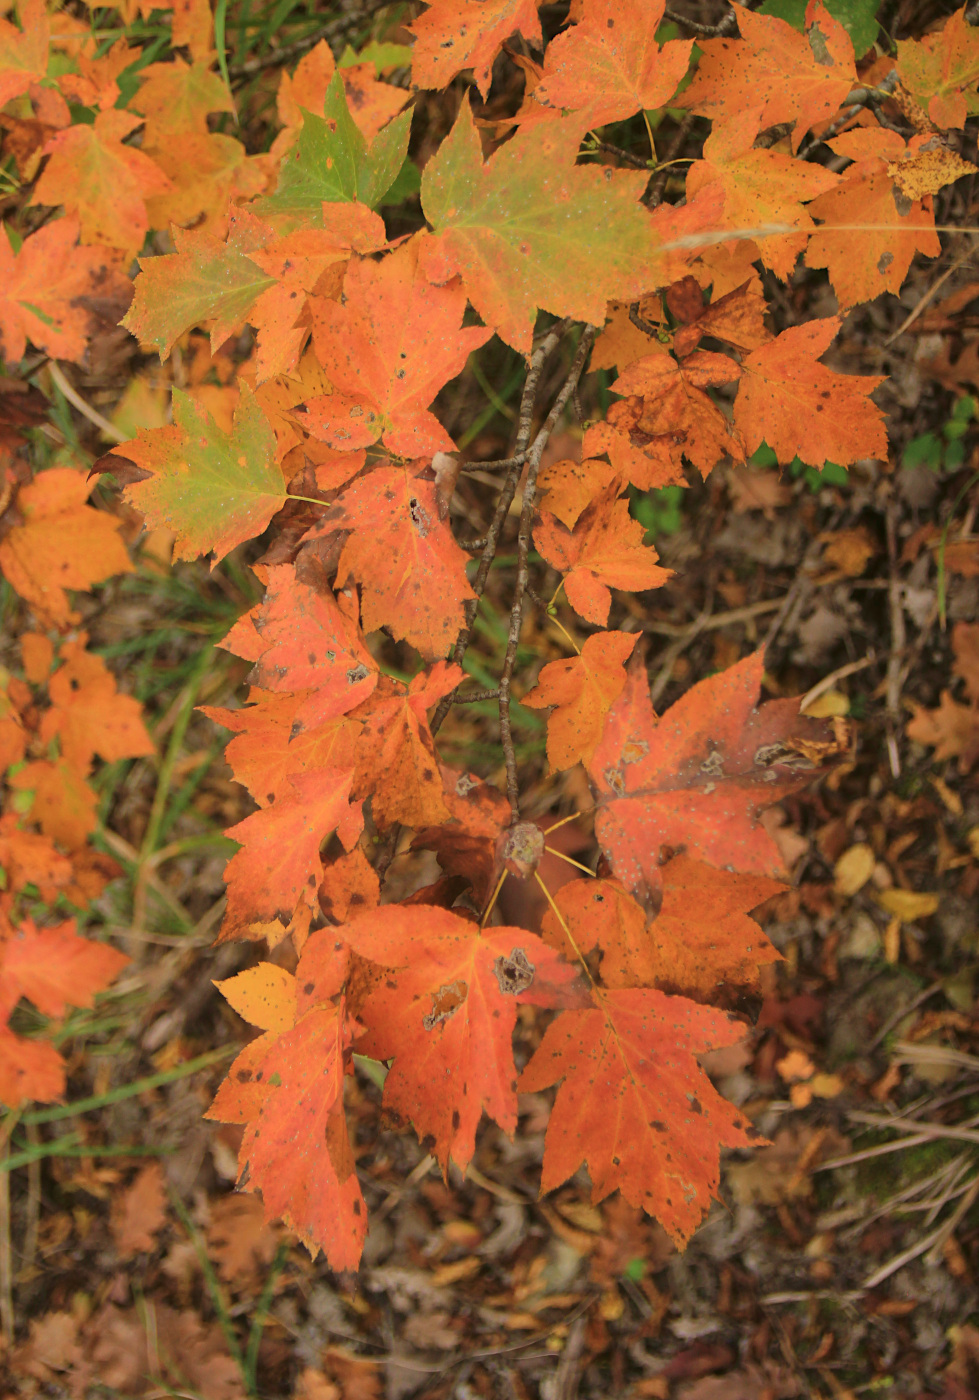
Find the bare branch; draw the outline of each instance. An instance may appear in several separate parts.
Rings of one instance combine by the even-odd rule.
[[[537,495],[537,478],[544,449],[580,379],[599,328],[585,326],[572,366],[545,422],[536,436],[528,454],[528,469],[518,530],[517,553],[517,574],[510,616],[507,646],[499,689],[501,740],[504,751],[507,775],[507,794],[510,802],[513,822],[519,821],[519,790],[516,758],[512,736],[510,709],[510,689],[523,617],[524,604],[529,580],[528,558],[530,550],[532,525]]]

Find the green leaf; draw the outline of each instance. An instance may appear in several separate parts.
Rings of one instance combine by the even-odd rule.
[[[175,230],[177,253],[141,259],[133,303],[122,322],[142,344],[153,345],[164,360],[176,340],[186,331],[207,321],[215,322],[211,334],[212,350],[224,342],[242,323],[261,294],[277,283],[246,256],[246,247],[236,242],[234,229],[225,244],[207,235]]]
[[[244,384],[230,435],[223,432],[210,414],[188,394],[173,388],[173,426],[140,433],[136,439],[124,445],[124,454],[152,476],[126,488],[126,500],[144,514],[151,528],[165,528],[176,532],[175,557],[189,560],[214,551],[215,562],[241,543],[260,534],[287,499],[282,472],[275,459],[275,437],[268,421]]]
[[[282,214],[298,216],[319,226],[322,222],[322,204],[359,201],[375,209],[400,173],[405,161],[411,120],[410,108],[385,126],[369,147],[350,114],[340,73],[335,73],[326,94],[323,116],[306,111],[301,132],[282,162],[276,194],[262,198],[253,206],[259,214]]]
[[[464,103],[453,129],[422,172],[422,207],[436,234],[427,254],[426,271],[431,280],[440,284],[461,273],[470,300],[485,323],[492,325],[504,341],[526,355],[530,350],[537,309],[602,325],[607,300],[631,300],[655,281],[656,240],[648,211],[639,203],[648,174],[575,164],[580,141],[580,124],[573,118],[521,130],[484,164],[480,139],[469,105]]]
[[[912,469],[925,464],[933,469],[940,469],[942,462],[943,452],[942,443],[936,434],[928,432],[911,440],[904,449],[902,456],[902,466],[907,469]]]
[[[374,64],[376,76],[380,77],[384,70],[399,67],[410,67],[412,59],[412,46],[372,40],[357,54],[348,43],[338,63],[338,67],[342,69],[369,62]]]
[[[404,163],[397,177],[380,201],[381,206],[385,207],[399,205],[419,192],[421,185],[421,174],[416,164],[409,157]]]
[[[827,11],[845,27],[853,41],[856,58],[862,57],[877,39],[879,28],[876,16],[881,0],[824,0]],[[806,0],[766,0],[758,9],[759,14],[771,15],[783,19],[801,32],[805,31]]]

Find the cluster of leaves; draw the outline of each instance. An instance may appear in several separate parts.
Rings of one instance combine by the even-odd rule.
[[[23,478],[24,462],[12,456],[9,440],[2,469],[8,508],[0,519],[0,570],[48,631],[24,632],[19,639],[23,678],[0,667],[0,766],[10,799],[0,820],[0,1102],[16,1107],[28,1098],[47,1100],[61,1098],[65,1089],[65,1062],[49,1039],[18,1036],[9,1023],[22,996],[46,1017],[61,1018],[68,1007],[91,1007],[94,995],[108,986],[128,959],[114,948],[80,936],[71,917],[54,926],[37,927],[31,913],[87,907],[120,869],[89,844],[97,825],[97,797],[89,781],[96,756],[106,762],[154,753],[136,701],[120,692],[103,659],[89,651],[65,589],[82,589],[132,567],[114,516],[86,504],[93,485],[78,467],[56,465],[33,480]]]
[[[273,528],[256,570],[266,594],[223,643],[254,666],[246,705],[209,713],[234,732],[227,757],[257,810],[234,828],[223,939],[294,941],[296,972],[265,961],[223,984],[227,1000],[262,1032],[238,1057],[209,1114],[244,1125],[239,1179],[336,1267],[357,1266],[367,1223],[342,1104],[353,1048],[387,1065],[383,1104],[430,1142],[440,1165],[468,1166],[483,1110],[512,1133],[519,1091],[559,1085],[547,1135],[542,1184],[550,1189],[587,1163],[597,1200],[617,1189],[686,1241],[717,1191],[719,1147],[747,1145],[752,1129],[713,1089],[696,1056],[741,1038],[744,1025],[722,1008],[776,955],[749,912],[778,889],[779,856],[759,817],[847,741],[785,699],[758,706],[764,663],[759,653],[694,688],[661,719],[654,714],[636,633],[609,628],[614,589],[648,591],[669,581],[624,492],[661,490],[767,447],[781,465],[839,466],[888,453],[874,377],[841,374],[821,363],[841,325],[837,314],[771,333],[758,265],[785,282],[798,261],[827,273],[841,311],[900,288],[915,253],[938,254],[932,195],[972,168],[945,139],[975,111],[979,35],[958,11],[940,31],[860,64],[849,31],[815,0],[797,27],[739,7],[737,37],[661,40],[662,0],[573,0],[566,27],[546,42],[535,0],[435,0],[410,26],[413,87],[441,91],[469,69],[485,102],[501,50],[526,78],[520,108],[479,121],[465,95],[441,144],[432,133],[421,179],[407,152],[414,117],[385,47],[341,69],[323,43],[280,81],[280,135],[261,156],[208,125],[231,107],[203,2],[175,13],[173,42],[191,57],[140,67],[125,40],[97,52],[84,25],[25,0],[20,31],[4,20],[0,77],[25,181],[37,178],[30,200],[63,212],[7,251],[0,328],[8,361],[31,343],[49,356],[82,361],[92,316],[150,230],[171,227],[173,251],[142,257],[125,326],[164,358],[189,330],[208,328],[214,352],[247,326],[255,335],[231,422],[218,424],[201,395],[174,389],[172,423],[140,433],[106,461],[150,526],[174,532],[178,558],[224,555]],[[502,880],[535,876],[546,836],[524,819],[509,712],[534,548],[588,635],[569,658],[546,666],[524,703],[547,710],[547,753],[554,771],[584,764],[594,795],[603,873],[552,896],[542,935],[492,922]],[[491,336],[529,361],[512,454],[481,473],[500,482],[485,537],[463,549],[452,531],[455,444],[432,405]],[[498,697],[507,791],[440,763],[434,735],[458,692],[476,609],[518,489],[521,495],[511,619]],[[647,190],[657,162],[599,163],[616,146],[588,134],[669,107],[713,124],[672,205]],[[583,461],[542,464],[544,449],[587,368],[617,371],[607,416],[584,426]],[[439,859],[442,879],[396,902],[382,884],[404,828]],[[70,623],[30,580],[31,553],[6,541],[0,564],[52,628]],[[519,1076],[512,1045],[518,1003],[558,1012]],[[16,493],[19,530],[59,491],[51,471]],[[563,384],[547,410],[538,402],[544,366],[559,348],[570,351]],[[61,770],[104,750],[90,736],[73,749],[56,717]],[[416,189],[421,205],[402,205],[397,239],[377,211]],[[390,641],[417,655],[411,680],[392,675]],[[908,136],[874,114],[891,101]],[[129,753],[143,740],[131,715]]]

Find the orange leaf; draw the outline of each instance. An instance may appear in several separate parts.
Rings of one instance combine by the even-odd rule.
[[[630,517],[628,500],[618,500],[622,487],[622,479],[616,478],[587,506],[571,532],[546,511],[542,511],[533,532],[535,544],[546,561],[564,574],[565,591],[573,608],[586,620],[603,626],[607,623],[611,602],[609,587],[638,590],[660,587],[673,573],[657,565],[658,555],[654,549],[643,545],[645,531],[642,525]]]
[[[16,1035],[4,1026],[0,1026],[0,1103],[15,1110],[28,1100],[47,1102],[63,1098],[66,1077],[64,1060],[49,1041],[28,1039]]]
[[[617,471],[615,466],[596,458],[587,458],[580,462],[570,459],[562,459],[543,469],[538,478],[538,491],[547,493],[544,503],[548,512],[571,530],[585,508],[615,475],[626,475]]]
[[[260,688],[277,691],[312,691],[294,715],[293,730],[313,729],[352,710],[369,697],[378,682],[377,664],[366,647],[360,629],[341,611],[330,589],[317,590],[297,578],[294,564],[271,566],[268,571],[268,586],[263,603],[249,615],[260,639],[251,680]]]
[[[795,123],[791,150],[797,152],[808,129],[834,116],[857,81],[853,45],[845,28],[819,3],[810,3],[806,12],[807,34],[801,34],[782,18],[738,10],[737,18],[741,41],[726,38],[701,41],[702,55],[691,83],[673,105],[717,119],[733,120],[749,110],[759,130],[781,123]]]
[[[351,577],[361,584],[363,629],[367,632],[387,626],[396,637],[406,639],[429,661],[446,654],[464,620],[463,603],[474,596],[464,571],[468,558],[455,542],[448,519],[442,517],[430,468],[422,462],[407,466],[380,465],[348,487],[304,540],[317,539],[338,530],[351,531],[339,560],[336,586],[341,589]]]
[[[821,469],[828,459],[844,467],[864,457],[886,459],[888,449],[882,411],[868,397],[884,380],[884,376],[837,375],[818,362],[838,331],[841,318],[832,317],[789,328],[768,345],[746,356],[734,409],[735,422],[745,437],[746,452],[754,453],[764,440],[776,454],[780,463],[790,463],[797,454],[803,461]]]
[[[758,874],[777,875],[783,867],[776,846],[758,819],[762,811],[799,786],[817,759],[834,756],[843,740],[831,740],[827,724],[800,716],[797,699],[772,701],[756,708],[765,661],[761,650],[732,667],[694,686],[658,721],[653,713],[644,669],[633,663],[624,691],[610,713],[603,737],[588,767],[599,801],[595,832],[620,882],[654,914],[661,904],[662,877],[659,864],[662,846],[681,847],[715,867],[732,866]]]
[[[132,565],[118,532],[122,522],[105,512],[98,511],[85,504],[95,485],[83,472],[64,467],[52,467],[21,488],[16,501],[24,520],[0,540],[0,570],[16,592],[38,612],[41,618],[61,627],[78,618],[69,608],[65,588],[83,589],[112,575],[131,572]]]
[[[732,433],[727,419],[706,392],[706,388],[739,379],[741,372],[739,366],[727,356],[698,350],[680,363],[661,350],[632,362],[611,387],[623,395],[641,395],[644,401],[643,413],[638,425],[642,431],[655,436],[675,434],[680,443],[676,450],[698,467],[704,479],[720,459],[728,454],[740,461],[743,456],[737,437]]]
[[[29,90],[31,86],[44,78],[47,73],[50,27],[45,0],[23,0],[17,9],[23,30],[18,30],[7,18],[0,19],[0,108]]]
[[[87,774],[95,753],[107,762],[153,754],[155,747],[143,723],[141,707],[134,698],[118,693],[115,678],[101,658],[85,650],[83,639],[63,644],[61,651],[62,664],[47,683],[52,707],[43,715],[39,733],[45,743],[58,736],[63,757],[82,774]]]
[[[358,1014],[368,1028],[361,1045],[364,1053],[380,1059],[395,1059],[384,1085],[384,1105],[413,1123],[420,1138],[434,1137],[433,1153],[445,1172],[450,1158],[464,1171],[473,1156],[476,1129],[484,1109],[509,1134],[516,1126],[516,1075],[511,1044],[518,1002],[549,1006],[566,1002],[575,971],[533,934],[514,928],[484,929],[450,911],[424,906],[387,905],[360,917],[342,931],[354,952],[393,970],[371,990]],[[334,936],[331,929],[311,936],[296,976],[302,984],[304,963],[319,938]]]
[[[499,789],[475,775],[442,766],[443,800],[449,816],[439,826],[427,827],[417,832],[412,843],[412,850],[421,848],[434,850],[446,876],[465,876],[471,883],[475,899],[481,904],[485,903],[500,873],[497,851],[498,839],[511,820],[510,804]]]
[[[351,770],[315,769],[295,772],[272,805],[259,810],[225,832],[244,847],[230,860],[224,876],[228,884],[228,904],[220,940],[263,936],[261,925],[282,917],[289,923],[301,904],[313,908],[321,874],[320,847],[335,830],[346,848],[353,846],[363,827],[361,804],[347,802],[353,776]]]
[[[557,114],[566,109],[578,113],[584,128],[594,128],[623,120],[644,109],[652,110],[665,106],[687,71],[693,40],[673,40],[660,47],[654,36],[663,18],[664,0],[585,0],[580,22],[556,36],[547,46],[542,79],[533,94],[533,102]]]
[[[718,1094],[694,1057],[706,1051],[739,1042],[746,1027],[713,1009],[650,989],[595,990],[593,1008],[566,1011],[551,1024],[518,1084],[522,1092],[538,1092],[562,1080],[547,1128],[541,1190],[550,1192],[587,1164],[592,1184],[592,1200],[598,1202],[618,1188],[627,1202],[656,1217],[679,1246],[683,1246],[700,1223],[719,1185],[719,1147],[745,1147],[758,1137],[736,1109]]]
[[[308,432],[335,448],[349,450],[369,446],[381,438],[390,452],[410,458],[455,450],[455,444],[428,408],[446,382],[460,373],[470,353],[486,343],[493,332],[487,328],[461,328],[467,298],[457,278],[443,287],[433,287],[417,268],[419,242],[415,239],[379,261],[354,260],[347,270],[342,301],[314,297],[311,304],[314,349],[334,392],[311,400],[296,411]]]
[[[95,993],[105,990],[131,959],[110,946],[77,935],[74,919],[53,927],[37,928],[28,918],[7,939],[0,939],[0,1020],[8,1019],[19,998],[26,997],[47,1017],[62,1017],[68,1006],[92,1007]]]
[[[140,117],[114,108],[98,112],[93,125],[74,125],[52,136],[45,147],[50,159],[35,187],[32,203],[64,206],[67,214],[79,216],[82,243],[104,243],[132,257],[140,250],[149,227],[145,199],[170,190],[171,182],[155,162],[138,149],[124,144],[122,139],[142,123]]]
[[[383,830],[397,822],[420,828],[449,817],[442,796],[442,782],[426,711],[463,679],[462,668],[439,661],[429,670],[418,673],[408,687],[389,677],[382,677],[373,696],[352,715],[364,725],[358,745],[358,763],[353,790],[360,798],[373,793],[372,812],[376,825]]]
[[[412,78],[419,87],[445,88],[462,69],[473,68],[478,89],[485,102],[489,90],[493,60],[506,39],[517,30],[536,47],[541,47],[542,35],[537,9],[539,0],[430,0],[430,8],[408,27],[415,39],[412,57]]]
[[[979,77],[979,32],[966,21],[966,7],[962,6],[947,19],[942,29],[919,40],[904,40],[897,43],[897,67],[903,83],[926,110],[939,128],[963,128],[967,115],[979,113],[979,99],[975,93]]]
[[[553,770],[563,770],[590,759],[601,737],[606,715],[626,683],[624,664],[633,651],[638,637],[637,633],[603,632],[588,637],[579,656],[550,663],[541,670],[536,687],[523,697],[521,703],[533,709],[556,707],[548,718],[547,739],[548,762]]]
[[[119,254],[107,248],[77,246],[79,227],[75,218],[63,218],[46,225],[25,239],[18,253],[14,254],[5,228],[0,244],[0,342],[8,364],[22,359],[28,341],[54,358],[83,361],[90,337],[98,322],[88,298],[115,298],[123,308],[130,293],[129,281],[121,271]]]

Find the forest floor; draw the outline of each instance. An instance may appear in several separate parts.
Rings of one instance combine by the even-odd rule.
[[[766,645],[769,695],[810,695],[810,713],[848,715],[855,735],[850,760],[773,811],[771,826],[791,874],[791,889],[765,906],[763,925],[784,959],[767,969],[746,1042],[707,1061],[720,1091],[741,1106],[772,1145],[725,1157],[720,1199],[684,1254],[617,1195],[593,1205],[584,1171],[551,1197],[538,1198],[547,1099],[524,1095],[515,1141],[485,1123],[469,1175],[446,1180],[413,1135],[379,1124],[377,1084],[362,1072],[348,1081],[346,1110],[371,1224],[361,1273],[338,1277],[264,1218],[259,1197],[234,1192],[239,1131],[201,1116],[248,1030],[212,985],[268,955],[258,944],[213,946],[231,842],[220,834],[251,810],[222,757],[226,736],[196,707],[240,704],[248,667],[214,645],[260,594],[247,546],[215,569],[171,562],[172,541],[121,510],[138,568],[79,601],[91,643],[144,706],[159,756],[105,766],[99,777],[104,855],[118,866],[92,917],[133,960],[96,1009],[67,1019],[58,1044],[70,1061],[68,1106],[25,1111],[2,1145],[10,1200],[0,1213],[0,1287],[12,1296],[17,1340],[0,1353],[0,1397],[170,1396],[217,1400],[583,1399],[766,1400],[979,1395],[979,655],[979,551],[976,426],[979,415],[979,292],[971,234],[948,238],[941,261],[916,265],[900,298],[885,298],[845,320],[834,368],[888,376],[877,397],[888,418],[892,460],[859,462],[848,474],[783,473],[758,462],[635,504],[674,577],[665,589],[630,600],[630,626],[643,632],[655,703],[660,713],[699,679]],[[541,774],[526,798],[529,815],[583,813],[562,830],[568,855],[594,860],[584,777],[545,775],[542,716],[515,705],[521,759]],[[118,414],[123,387],[136,381],[125,411],[150,412],[153,368],[120,333],[109,334],[76,392],[104,414]],[[500,668],[512,561],[503,556],[483,602],[474,657],[489,686]],[[501,762],[493,704],[485,703],[477,746],[449,721],[439,737],[444,758],[499,781]],[[464,448],[472,460],[501,456],[509,424],[470,386],[472,400],[443,405],[448,420],[484,422]],[[521,652],[528,689],[541,664],[565,652],[542,611],[527,618]],[[433,878],[432,856],[398,860],[386,890],[398,899]],[[58,399],[60,432],[95,456],[106,447],[89,421]],[[506,921],[538,927],[540,902],[514,880],[508,882]],[[0,664],[10,660],[23,619],[8,594],[0,618]],[[464,477],[452,509],[461,531],[479,535],[482,518]],[[943,221],[975,225],[976,193],[959,185]],[[571,415],[550,449],[552,459],[580,453],[580,425]],[[808,282],[766,290],[828,316]],[[530,1014],[518,1023],[518,1064],[539,1035]],[[585,408],[605,390],[595,374],[581,388]],[[549,885],[576,873],[554,861]]]

